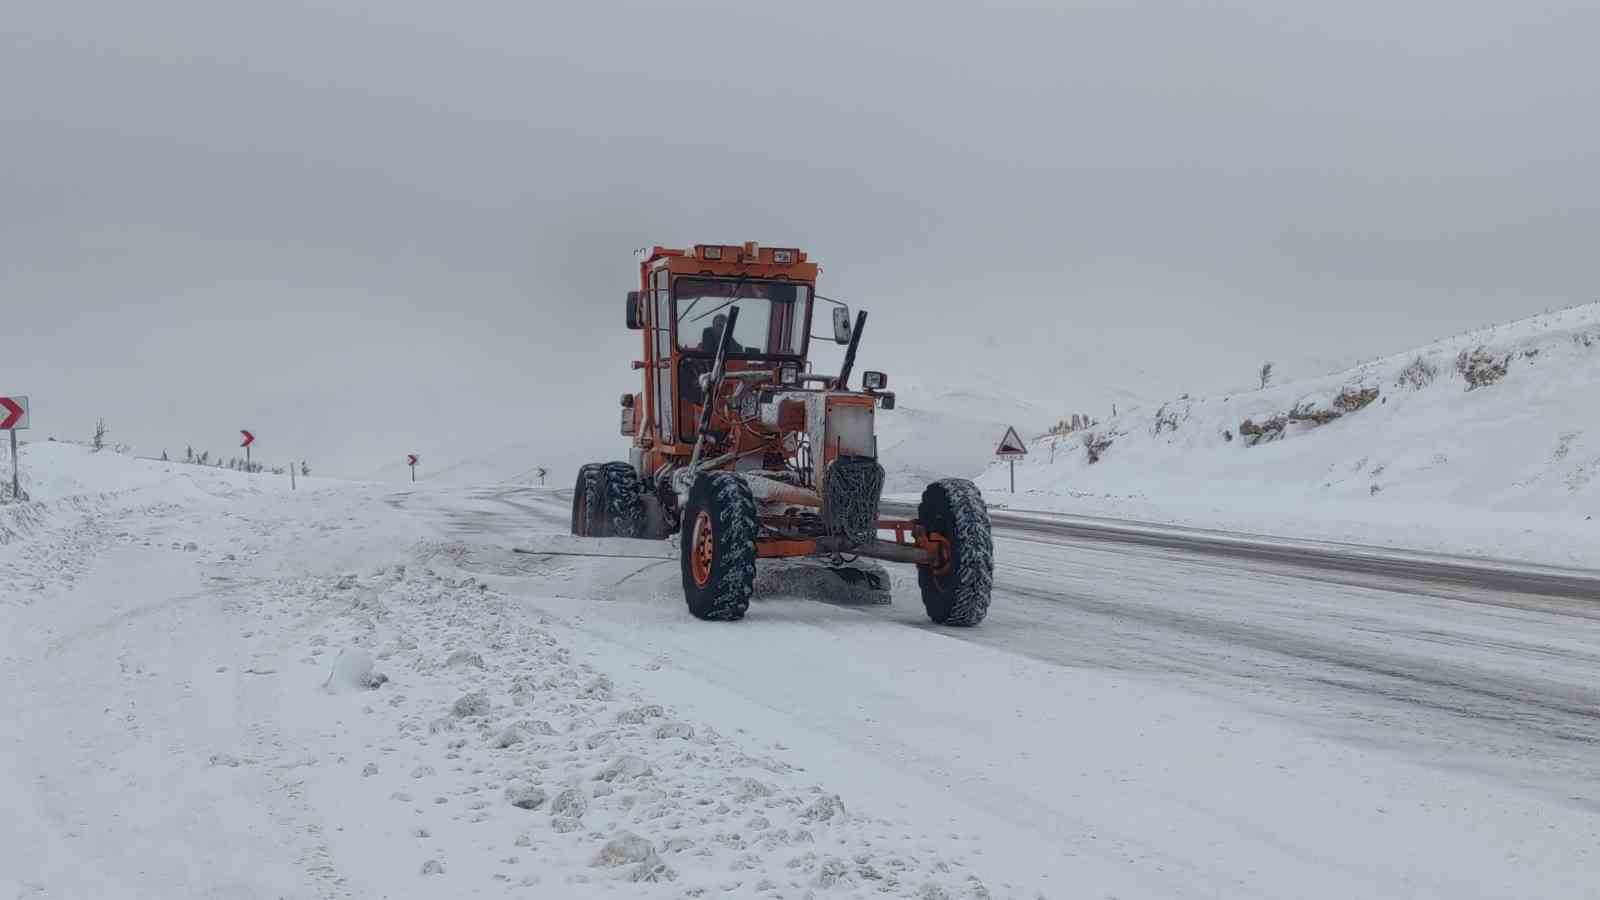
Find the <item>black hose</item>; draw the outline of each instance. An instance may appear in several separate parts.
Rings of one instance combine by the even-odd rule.
[[[714,404],[720,392],[720,388],[725,372],[725,363],[740,309],[735,305],[729,310],[728,317],[719,340],[715,362],[707,390],[703,399],[703,404],[692,461],[697,465],[705,434],[709,429]]]

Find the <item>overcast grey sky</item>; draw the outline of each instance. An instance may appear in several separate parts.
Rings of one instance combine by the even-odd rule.
[[[1594,299],[1600,228],[1600,68],[1594,61],[1595,3],[1057,3],[987,8],[863,3],[707,4],[347,2],[54,2],[10,5],[0,29],[0,392],[32,395],[35,437],[86,437],[98,415],[142,451],[227,448],[240,426],[256,429],[263,457],[304,456],[327,472],[361,475],[412,450],[443,461],[516,440],[548,441],[552,462],[620,453],[615,396],[634,387],[637,336],[621,328],[620,298],[636,278],[635,247],[754,239],[806,248],[824,265],[824,291],[872,310],[863,362],[908,375],[985,374],[1060,410],[1099,409],[1112,387],[1160,396],[1243,385],[1266,357],[1288,378],[1495,321]]]

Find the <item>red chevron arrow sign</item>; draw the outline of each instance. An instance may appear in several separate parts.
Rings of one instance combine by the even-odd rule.
[[[0,396],[0,430],[21,430],[29,427],[28,416],[28,398],[24,396],[12,397]]]
[[[243,437],[243,440],[240,446],[244,448],[250,447],[253,443],[255,439],[253,433],[248,430],[241,429],[240,432]]]
[[[408,454],[407,458],[409,466],[414,467],[418,464],[419,460],[418,456],[414,454]]]

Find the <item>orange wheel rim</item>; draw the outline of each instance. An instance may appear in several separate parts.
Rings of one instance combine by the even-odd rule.
[[[711,519],[708,512],[701,511],[696,519],[690,555],[692,576],[697,586],[703,587],[710,582],[714,553],[714,543]]]
[[[929,533],[927,537],[932,549],[934,558],[929,568],[936,588],[941,591],[945,590],[945,580],[950,574],[953,568],[953,549],[950,539],[944,535],[936,533]]]

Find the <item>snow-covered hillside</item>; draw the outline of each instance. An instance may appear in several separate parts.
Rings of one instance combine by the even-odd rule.
[[[1228,396],[1184,397],[1110,417],[1091,432],[1111,444],[1090,464],[1083,433],[1037,438],[1016,469],[1017,495],[1008,495],[1006,465],[997,463],[980,480],[991,502],[1017,507],[1132,517],[1277,534],[1352,540],[1521,557],[1559,563],[1600,564],[1600,483],[1600,304],[1591,304],[1465,334],[1329,375]],[[1457,365],[1463,353],[1476,357],[1484,384],[1471,388]],[[1362,390],[1378,392],[1363,407]]]

